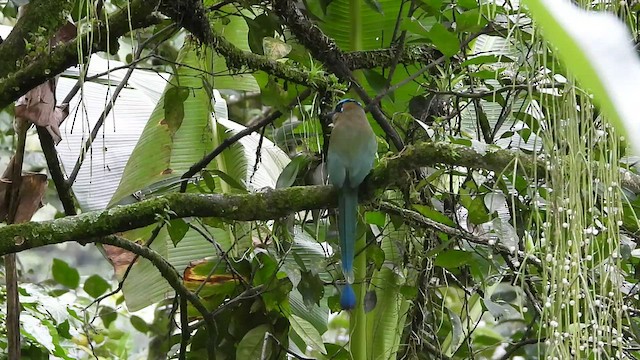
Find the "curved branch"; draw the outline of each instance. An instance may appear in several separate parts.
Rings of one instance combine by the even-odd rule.
[[[84,244],[91,242],[112,245],[127,250],[148,260],[156,267],[163,277],[176,292],[183,298],[188,300],[202,315],[206,324],[206,328],[210,337],[215,331],[215,323],[212,312],[208,311],[199,298],[185,287],[179,274],[175,268],[165,259],[158,253],[148,247],[140,245],[132,241],[116,236],[111,235],[82,242]]]
[[[83,58],[95,52],[107,50],[109,44],[111,49],[117,49],[117,39],[133,29],[143,28],[157,23],[158,19],[152,14],[158,4],[158,0],[152,1],[144,0],[131,1],[130,5],[110,16],[108,24],[101,23],[95,26],[93,30],[74,40],[58,46],[49,54],[44,54],[28,65],[8,75],[0,81],[0,108],[3,108],[23,95],[32,88],[61,73],[68,68],[78,64]]]

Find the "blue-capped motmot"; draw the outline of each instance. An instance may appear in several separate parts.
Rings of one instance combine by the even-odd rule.
[[[357,220],[358,190],[359,186],[372,169],[377,150],[377,142],[376,137],[368,121],[363,108],[358,102],[352,99],[346,99],[339,102],[336,106],[333,118],[334,127],[331,133],[327,157],[327,166],[330,183],[338,189],[339,204],[338,213],[338,225],[340,241],[342,267],[346,282],[340,298],[340,304],[343,309],[353,309],[356,304],[356,295],[351,285],[354,281],[353,264],[355,253],[355,248]]]

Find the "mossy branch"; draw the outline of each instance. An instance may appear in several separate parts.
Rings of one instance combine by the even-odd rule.
[[[130,205],[116,207],[98,212],[91,212],[49,221],[10,225],[0,229],[0,255],[68,241],[77,241],[81,243],[93,242],[97,238],[157,223],[159,215],[173,218],[194,217],[218,217],[223,219],[244,221],[277,219],[299,211],[335,207],[336,194],[331,186],[304,186],[249,194],[215,194],[211,195],[189,194],[172,194],[154,198]],[[488,170],[498,172],[515,171],[526,176],[541,178],[546,176],[544,164],[523,153],[506,150],[489,150],[479,152],[467,146],[448,143],[423,143],[415,146],[409,146],[399,154],[383,158],[365,182],[361,190],[361,200],[367,201],[386,188],[399,184],[407,180],[402,175],[421,167],[442,164]],[[634,175],[633,183],[639,182]]]
[[[68,68],[77,64],[94,52],[106,50],[110,44],[110,49],[117,50],[117,39],[131,30],[146,27],[158,22],[158,18],[152,15],[159,1],[133,0],[130,5],[110,16],[108,24],[100,23],[94,26],[93,30],[72,41],[58,46],[49,54],[40,56],[34,61],[12,73],[0,80],[0,108],[3,108],[23,95],[29,90],[62,72]]]
[[[42,41],[43,47],[48,47],[48,41],[59,28],[67,21],[66,17],[74,2],[67,0],[34,0],[25,5],[24,15],[19,18],[11,33],[7,37],[0,45],[0,77],[3,77],[17,69],[20,62],[28,52],[27,44],[35,45],[36,37]]]

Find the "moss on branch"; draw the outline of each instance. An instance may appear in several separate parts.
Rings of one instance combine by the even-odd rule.
[[[0,108],[5,107],[34,87],[55,76],[68,68],[77,64],[82,57],[86,57],[95,52],[106,50],[111,43],[111,49],[117,49],[117,39],[131,30],[148,26],[157,23],[158,19],[152,15],[159,1],[133,0],[129,7],[121,10],[110,16],[108,24],[101,23],[95,26],[93,30],[70,42],[56,47],[51,53],[39,57],[28,65],[8,75],[0,81]]]
[[[170,218],[197,217],[213,217],[244,221],[277,219],[299,211],[335,207],[336,194],[331,186],[305,186],[248,194],[220,194],[206,195],[177,193],[154,198],[129,205],[116,207],[99,212],[92,212],[44,222],[34,222],[12,225],[0,228],[0,255],[46,245],[72,241],[86,243],[105,236],[149,225],[158,221],[158,215]],[[513,169],[528,176],[544,177],[545,173],[541,163],[528,155],[507,150],[490,150],[479,152],[468,146],[445,143],[423,143],[415,146],[408,146],[403,152],[382,159],[368,178],[361,190],[362,200],[367,201],[380,189],[385,189],[402,181],[402,174],[420,167],[442,164],[490,170],[498,172]]]
[[[3,77],[10,73],[14,72],[18,67],[20,62],[28,52],[27,44],[36,45],[43,48],[48,48],[48,41],[62,25],[66,23],[69,12],[74,2],[67,0],[32,0],[25,7],[24,15],[19,18],[11,33],[7,37],[0,45],[0,77]],[[42,44],[32,44],[37,41]]]

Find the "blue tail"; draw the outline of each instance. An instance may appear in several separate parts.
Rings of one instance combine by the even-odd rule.
[[[356,295],[351,285],[352,284],[347,283],[344,287],[341,294],[340,300],[340,304],[343,310],[350,310],[355,308],[356,304]]]
[[[346,305],[352,305],[348,308],[353,308],[356,301],[354,292],[350,285],[354,282],[353,264],[355,253],[355,243],[357,219],[357,214],[358,192],[357,188],[354,189],[345,184],[345,186],[339,190],[339,229],[342,265],[343,272],[347,285],[344,289],[341,298],[341,304],[344,309]]]

